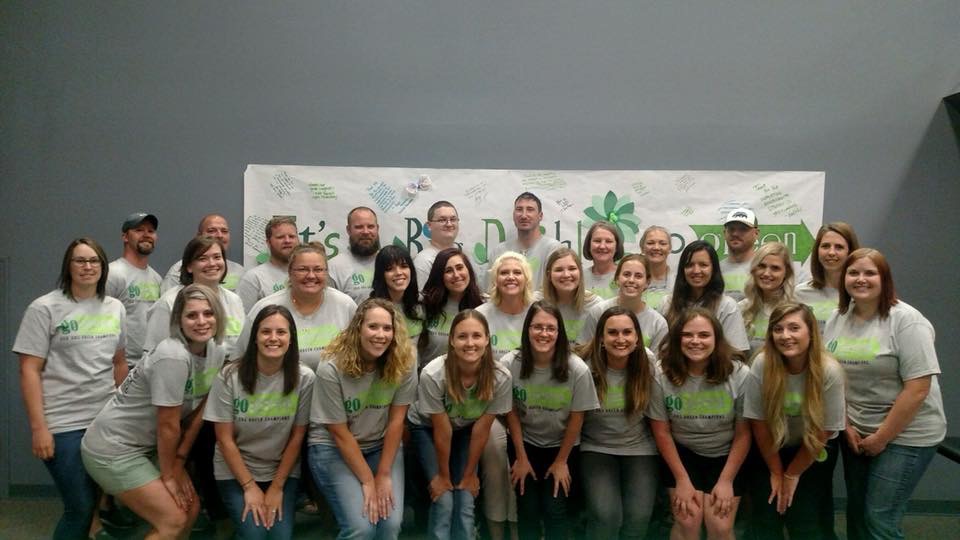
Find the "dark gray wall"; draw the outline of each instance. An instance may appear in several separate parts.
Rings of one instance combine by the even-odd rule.
[[[960,151],[941,98],[960,90],[960,4],[954,0],[894,3],[824,0],[797,2],[700,1],[688,2],[533,0],[478,2],[431,0],[380,2],[4,2],[0,11],[0,176],[2,183],[0,255],[2,348],[9,351],[23,309],[31,299],[52,288],[63,248],[74,235],[89,234],[105,243],[112,258],[119,254],[119,225],[125,213],[142,208],[160,215],[160,243],[154,265],[164,271],[193,231],[199,215],[215,209],[225,214],[238,232],[242,216],[242,173],[246,163],[487,168],[825,170],[827,175],[824,219],[853,222],[864,242],[889,254],[901,296],[926,314],[937,327],[945,399],[952,424],[960,423],[957,287],[958,226]],[[48,482],[41,465],[29,455],[30,439],[19,396],[15,358],[1,364],[6,392],[1,408],[0,488]],[[919,499],[960,500],[960,467],[938,457],[916,494]]]

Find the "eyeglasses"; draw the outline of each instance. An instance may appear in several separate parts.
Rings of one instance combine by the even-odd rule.
[[[98,258],[71,258],[70,261],[74,265],[82,267],[88,265],[96,267],[101,265],[101,260]]]
[[[443,218],[428,220],[433,223],[439,223],[444,225],[448,225],[455,224],[459,222],[459,217],[452,217],[448,218]]]
[[[306,276],[312,273],[319,276],[326,274],[328,268],[322,267],[297,267],[290,270],[293,274],[297,276],[302,277]]]
[[[529,327],[531,331],[535,333],[556,334],[558,331],[558,327],[554,326],[544,325],[536,324],[538,325],[530,325]]]

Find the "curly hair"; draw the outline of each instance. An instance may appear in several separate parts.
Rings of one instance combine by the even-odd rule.
[[[360,354],[360,332],[367,313],[373,309],[380,308],[390,314],[393,330],[393,337],[389,346],[377,360],[377,368],[382,379],[387,383],[399,384],[414,367],[416,358],[410,345],[404,320],[391,301],[378,298],[370,298],[360,304],[347,328],[336,337],[324,350],[325,355],[334,361],[338,370],[346,376],[357,378],[363,375],[363,364]]]

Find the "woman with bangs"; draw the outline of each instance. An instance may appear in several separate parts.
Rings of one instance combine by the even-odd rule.
[[[204,285],[192,284],[181,289],[176,296],[168,323],[170,337],[163,340],[131,371],[91,424],[83,438],[81,448],[84,467],[105,492],[116,497],[121,503],[149,523],[152,528],[144,538],[186,538],[200,511],[200,500],[186,471],[186,462],[203,423],[202,412],[210,384],[223,365],[225,354],[222,342],[226,317],[216,292]]]
[[[404,317],[408,336],[415,347],[420,335],[423,325],[422,308],[419,301],[419,288],[417,282],[417,277],[413,264],[413,260],[407,250],[398,246],[390,245],[380,249],[375,259],[371,298],[382,298],[391,300]]]
[[[796,301],[812,306],[821,330],[839,304],[839,292],[843,287],[842,269],[848,255],[860,247],[858,238],[851,225],[838,221],[823,225],[819,230],[815,239],[813,250],[813,257],[810,264],[812,277],[810,281],[797,284],[795,292]]]
[[[402,316],[390,301],[372,298],[361,303],[349,325],[324,351],[325,358],[318,367],[312,397],[308,443],[308,463],[314,479],[332,510],[340,529],[338,538],[397,538],[401,529],[404,494],[404,473],[401,441],[406,413],[416,394],[416,377],[415,360]]]
[[[72,241],[64,252],[57,289],[33,300],[25,310],[12,351],[19,355],[20,385],[31,432],[33,455],[43,461],[59,492],[64,508],[53,535],[55,539],[86,538],[100,528],[99,519],[93,526],[98,490],[80,462],[80,442],[87,428],[128,373],[124,351],[126,336],[124,307],[119,301],[106,295],[109,266],[106,255],[101,246],[91,238],[82,237]]]
[[[666,296],[660,310],[671,327],[691,307],[704,307],[721,323],[726,341],[742,356],[749,352],[750,346],[742,317],[736,301],[724,294],[724,283],[716,250],[709,242],[698,240],[692,242],[685,247],[681,254],[672,295]]]
[[[561,247],[554,251],[548,258],[546,266],[546,274],[542,288],[542,299],[557,307],[562,315],[566,332],[567,339],[571,342],[576,342],[581,334],[584,325],[585,317],[590,310],[601,303],[601,298],[585,288],[581,261],[575,252],[569,248]]]
[[[477,467],[496,415],[506,414],[511,408],[511,377],[509,371],[495,362],[490,344],[490,334],[486,319],[477,310],[467,309],[457,314],[452,321],[447,354],[432,360],[421,370],[416,402],[409,412],[408,419],[411,425],[411,437],[427,479],[432,502],[428,520],[428,538],[437,540],[474,538],[474,501],[480,489]]]
[[[511,462],[511,480],[517,495],[518,532],[521,539],[540,539],[542,530],[546,539],[566,539],[572,525],[568,503],[572,487],[578,484],[578,470],[580,434],[586,412],[600,407],[589,370],[583,360],[571,352],[560,310],[545,301],[537,301],[530,307],[524,322],[521,348],[506,355],[500,363],[511,372],[513,384],[513,409],[506,415],[511,439],[507,453]]]
[[[293,533],[301,448],[309,419],[310,400],[315,374],[299,362],[296,327],[292,314],[283,306],[269,305],[258,312],[243,358],[223,368],[214,383],[204,411],[204,420],[214,423],[217,445],[213,461],[215,477],[238,536],[242,539],[290,539]]]
[[[449,334],[452,322],[457,313],[466,309],[473,309],[483,304],[483,297],[478,285],[476,275],[468,257],[458,248],[447,248],[438,253],[422,291],[423,320],[426,331],[421,333],[418,340],[419,366],[421,368],[433,359],[447,352],[449,341]]]
[[[844,378],[841,367],[823,348],[817,322],[812,310],[803,304],[785,302],[772,310],[763,350],[754,358],[746,384],[744,416],[750,420],[754,438],[763,461],[757,465],[762,469],[750,476],[753,517],[749,525],[762,538],[784,538],[785,527],[791,539],[835,539],[833,505],[833,472],[838,454],[837,435],[845,427]]]
[[[750,266],[750,274],[744,288],[744,298],[738,303],[745,325],[750,344],[750,357],[756,354],[765,344],[769,318],[774,308],[783,303],[792,301],[794,293],[794,274],[791,256],[786,246],[778,242],[769,242],[757,249]]]
[[[600,221],[594,223],[587,231],[582,248],[583,258],[594,263],[588,272],[581,272],[585,290],[594,294],[602,299],[606,299],[614,297],[616,293],[616,285],[613,274],[616,268],[616,264],[624,254],[623,242],[619,229],[608,221]]]
[[[843,267],[843,287],[840,292],[838,309],[827,323],[824,333],[827,348],[841,364],[846,374],[847,427],[841,448],[847,492],[847,538],[903,538],[900,523],[911,495],[946,434],[946,422],[938,379],[940,369],[934,344],[934,328],[920,312],[897,297],[890,268],[884,255],[875,249],[860,248],[849,255]]]
[[[639,242],[640,253],[644,255],[648,263],[649,271],[647,278],[648,286],[644,296],[645,302],[653,309],[662,312],[663,300],[673,291],[675,276],[668,264],[668,258],[672,252],[671,237],[667,229],[658,225],[652,225],[645,230]]]
[[[743,388],[748,371],[735,357],[735,352],[725,340],[722,327],[712,312],[702,307],[690,307],[671,324],[669,338],[660,355],[661,369],[656,378],[650,408],[651,428],[667,470],[663,476],[675,519],[670,538],[699,539],[703,525],[709,538],[733,538],[733,527],[742,491],[740,469],[750,447],[750,428],[743,416]]]
[[[615,280],[617,284],[617,294],[614,298],[603,301],[589,310],[585,319],[579,342],[586,343],[595,337],[594,332],[598,327],[597,322],[603,313],[612,307],[621,307],[634,313],[639,322],[644,342],[640,345],[656,352],[667,335],[668,326],[664,317],[645,302],[650,267],[648,259],[644,255],[636,254],[628,254],[619,261],[615,274]]]
[[[486,318],[490,332],[491,345],[495,358],[499,359],[508,353],[520,347],[524,321],[528,310],[534,299],[531,269],[525,257],[517,252],[507,251],[495,260],[489,271],[493,281],[490,291],[490,301],[476,309]],[[507,450],[507,432],[500,421],[492,425],[490,436],[483,453],[481,471],[483,478],[484,509],[493,540],[499,540],[504,537],[505,526],[509,521],[511,529],[516,526],[516,498],[510,484]]]
[[[594,339],[581,349],[584,359],[588,362],[599,400],[599,409],[586,412],[582,430],[581,467],[587,510],[586,538],[607,538],[642,539],[646,535],[659,483],[659,462],[656,444],[650,431],[646,416],[651,397],[655,367],[652,354],[643,345],[644,337],[638,317],[630,309],[614,306],[604,311],[598,320]]]

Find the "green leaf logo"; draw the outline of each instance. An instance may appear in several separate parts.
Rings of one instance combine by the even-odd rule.
[[[255,259],[258,264],[262,264],[268,261],[270,256],[269,253],[265,252],[260,252],[256,257],[256,259]]]
[[[618,228],[625,244],[635,242],[639,232],[640,218],[634,214],[635,205],[627,196],[619,197],[612,191],[608,191],[602,198],[596,195],[592,197],[592,206],[584,209],[584,214],[588,219],[587,226],[599,221],[605,221],[609,222]]]
[[[485,246],[481,243],[476,243],[474,249],[474,257],[478,264],[483,264],[487,262],[487,251]]]

